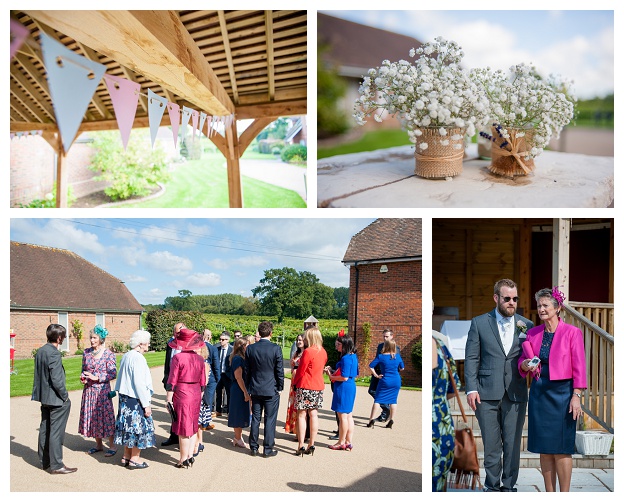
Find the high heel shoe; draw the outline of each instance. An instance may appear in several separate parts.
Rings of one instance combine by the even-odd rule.
[[[191,457],[187,459],[187,461],[190,467],[193,467],[194,462],[195,464],[195,458],[193,457]]]
[[[302,446],[302,447],[299,448],[295,453],[296,456],[303,456],[305,454],[306,450],[306,448]]]
[[[307,446],[309,447],[305,450],[305,454],[308,455],[313,455],[315,451],[315,445],[310,445],[312,446]]]
[[[347,445],[345,444],[335,444],[333,445],[329,445],[328,448],[334,450],[345,450]]]
[[[392,419],[391,420],[390,419],[385,427],[386,428],[392,429],[393,423],[394,423]]]
[[[373,419],[371,420],[370,420],[368,424],[365,426],[368,428],[374,428],[375,422],[375,420]]]
[[[353,448],[353,446],[350,442],[349,444],[345,444],[345,448],[343,448],[347,451],[351,451]]]
[[[175,464],[175,467],[178,468],[184,468],[184,467],[188,468],[188,465],[185,465],[184,461],[183,463],[179,463]]]
[[[190,464],[189,459],[184,460],[181,464],[183,466],[187,468],[191,465]]]

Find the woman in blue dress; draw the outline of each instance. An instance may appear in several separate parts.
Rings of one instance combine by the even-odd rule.
[[[392,340],[386,340],[381,352],[369,365],[372,373],[379,381],[375,395],[375,400],[372,408],[369,422],[366,427],[374,427],[375,420],[373,418],[374,415],[380,412],[380,404],[390,404],[390,413],[388,422],[385,428],[392,428],[394,422],[393,418],[396,412],[398,395],[401,385],[401,378],[399,372],[403,370],[405,366],[400,354],[396,349],[396,343]],[[378,364],[380,368],[379,374],[374,369]]]
[[[325,369],[334,385],[331,409],[338,414],[339,426],[338,443],[329,446],[330,449],[337,450],[345,450],[349,451],[353,448],[352,441],[352,437],[354,429],[353,411],[356,393],[355,379],[358,375],[358,360],[356,354],[353,340],[348,336],[340,336],[341,348],[341,358],[336,365],[336,370],[332,371],[328,365]]]
[[[243,448],[248,448],[242,437],[242,429],[250,426],[250,396],[245,386],[245,352],[248,342],[246,337],[240,337],[235,340],[233,349],[230,356],[231,366],[234,377],[231,386],[228,419],[228,427],[234,428],[234,434],[233,445]]]

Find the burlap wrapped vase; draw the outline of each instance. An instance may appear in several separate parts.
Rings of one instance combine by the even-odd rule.
[[[498,175],[510,177],[527,175],[535,169],[535,165],[533,159],[525,159],[532,147],[532,141],[534,133],[534,129],[503,128],[510,134],[508,139],[500,138],[499,133],[496,127],[492,127],[492,136],[496,141],[492,141],[491,156],[491,163],[487,168],[493,173]],[[521,131],[524,135],[518,136]]]
[[[440,127],[421,127],[422,135],[418,136],[415,151],[415,174],[425,178],[443,178],[455,176],[462,173],[464,152],[464,140],[465,128],[445,128],[446,135],[442,136],[440,133]],[[423,143],[427,143],[427,148],[423,150],[420,146]]]

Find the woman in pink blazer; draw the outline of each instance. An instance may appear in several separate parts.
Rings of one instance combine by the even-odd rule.
[[[572,467],[576,430],[576,420],[582,414],[580,402],[582,390],[586,388],[586,365],[582,331],[560,320],[559,315],[565,297],[556,287],[552,289],[542,289],[535,294],[538,315],[544,323],[529,330],[523,344],[523,354],[518,363],[519,370],[522,377],[532,372],[534,379],[530,391],[529,400],[528,451],[540,454],[540,463],[546,491],[556,491],[557,479],[562,492],[570,490]],[[535,356],[541,360],[536,365],[530,362]]]

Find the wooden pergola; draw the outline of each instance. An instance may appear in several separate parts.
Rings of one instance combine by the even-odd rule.
[[[106,73],[140,83],[142,95],[149,89],[181,107],[186,106],[217,116],[234,114],[236,118],[225,131],[225,135],[215,134],[210,138],[226,158],[230,207],[242,207],[242,188],[239,161],[242,154],[259,132],[280,116],[306,115],[307,111],[307,11],[142,11],[51,10],[47,11],[11,11],[11,17],[30,30],[30,35],[10,63],[10,132],[42,130],[44,139],[57,151],[57,207],[66,207],[68,179],[65,157],[50,95],[38,35],[44,32],[78,54],[106,66]],[[117,123],[109,94],[102,80],[92,98],[78,132],[117,129]],[[147,99],[141,95],[133,127],[149,127]],[[252,124],[238,137],[236,120],[253,119]],[[166,114],[161,125],[168,125]]]

